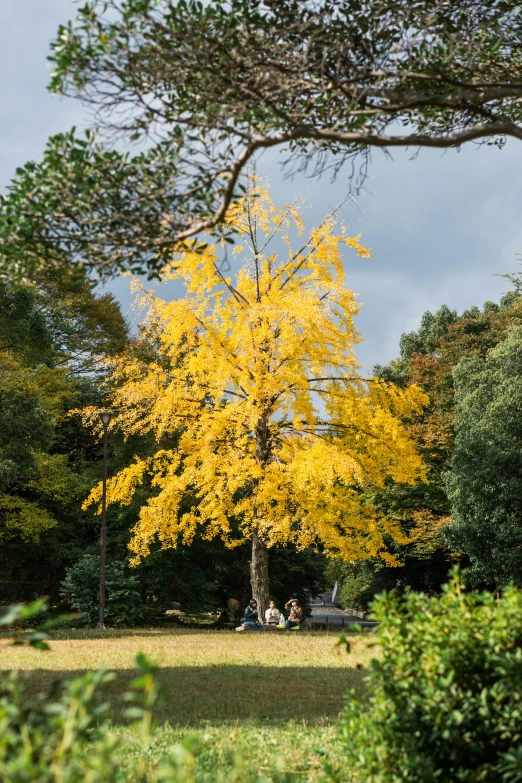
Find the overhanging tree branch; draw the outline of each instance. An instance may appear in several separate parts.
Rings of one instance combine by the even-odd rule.
[[[61,27],[52,48],[51,90],[86,102],[94,111],[93,135],[81,140],[74,133],[51,138],[42,161],[20,168],[0,205],[0,273],[11,279],[29,278],[43,268],[59,271],[69,264],[82,265],[102,277],[128,270],[156,275],[177,248],[204,231],[226,232],[223,222],[230,206],[243,191],[242,173],[260,151],[279,146],[286,148],[286,172],[306,169],[319,176],[332,166],[335,175],[346,161],[352,164],[356,185],[364,178],[371,150],[398,147],[445,149],[472,142],[502,146],[507,138],[522,139],[522,10],[519,0],[360,0],[210,0],[205,5],[194,0],[144,0],[122,3],[117,0],[90,0],[78,9],[75,21]],[[147,147],[133,155],[120,151],[145,140]]]

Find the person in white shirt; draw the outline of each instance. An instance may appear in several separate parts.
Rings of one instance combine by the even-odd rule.
[[[278,625],[280,620],[281,615],[280,611],[276,607],[274,601],[270,601],[269,606],[265,613],[265,624],[270,625]]]

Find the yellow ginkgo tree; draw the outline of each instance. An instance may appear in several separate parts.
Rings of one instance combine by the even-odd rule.
[[[261,610],[269,599],[268,552],[271,546],[292,543],[299,547],[317,547],[329,554],[352,562],[376,556],[394,562],[385,545],[385,536],[404,542],[398,523],[384,517],[367,501],[368,491],[390,479],[411,484],[423,476],[423,465],[401,422],[420,413],[428,398],[416,387],[400,389],[373,378],[361,378],[353,347],[360,340],[352,320],[358,309],[353,292],[346,287],[341,255],[346,247],[367,258],[369,251],[337,226],[332,214],[306,238],[298,204],[276,209],[263,183],[251,177],[249,191],[228,216],[229,230],[238,243],[232,252],[240,257],[236,274],[226,277],[218,260],[220,247],[188,244],[162,273],[165,280],[183,281],[185,296],[168,302],[149,291],[140,293],[146,310],[141,337],[152,349],[148,356],[125,354],[111,362],[112,403],[117,413],[112,423],[126,434],[154,433],[157,451],[147,458],[138,457],[108,483],[108,502],[128,503],[145,481],[155,490],[141,509],[130,545],[136,561],[146,556],[155,540],[164,548],[190,543],[198,532],[205,538],[220,536],[229,547],[251,540],[251,588]],[[98,502],[102,491],[98,485],[85,503]],[[299,236],[300,249],[292,250],[290,234]],[[274,239],[278,238],[279,253],[271,252]]]

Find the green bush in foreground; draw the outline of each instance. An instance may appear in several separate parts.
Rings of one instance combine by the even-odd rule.
[[[16,673],[0,678],[0,783],[25,783],[32,780],[41,783],[84,783],[105,783],[115,778],[117,768],[113,754],[114,744],[103,737],[100,727],[105,710],[104,706],[96,703],[99,686],[110,676],[103,672],[90,673],[74,679],[64,686],[62,692],[39,699],[26,695]]]
[[[103,671],[87,673],[74,679],[57,682],[51,693],[36,696],[26,693],[17,672],[0,672],[0,783],[104,783],[113,779],[116,771],[113,755],[115,744],[107,739],[102,731],[109,707],[100,702],[99,693],[102,686],[111,679],[111,675]],[[45,600],[39,599],[30,605],[11,605],[0,618],[0,627],[20,624],[40,618],[47,608]],[[59,624],[71,620],[71,615],[45,621],[29,632],[17,632],[13,644],[28,645],[43,651],[49,649],[47,631]]]
[[[341,721],[342,730],[346,739],[347,767],[353,771],[354,778],[365,783],[392,783],[403,781],[448,783],[452,781],[510,783],[522,782],[522,592],[510,587],[498,602],[490,593],[464,593],[456,574],[438,598],[413,593],[403,600],[392,594],[381,596],[374,604],[374,614],[381,624],[378,632],[381,656],[373,661],[369,677],[370,697],[362,705],[350,693]]]

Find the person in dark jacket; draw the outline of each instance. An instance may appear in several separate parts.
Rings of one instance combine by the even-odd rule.
[[[262,630],[263,625],[259,620],[257,608],[257,603],[253,598],[249,603],[245,610],[245,614],[241,625],[235,631],[243,631],[247,629],[257,630],[256,629]]]

